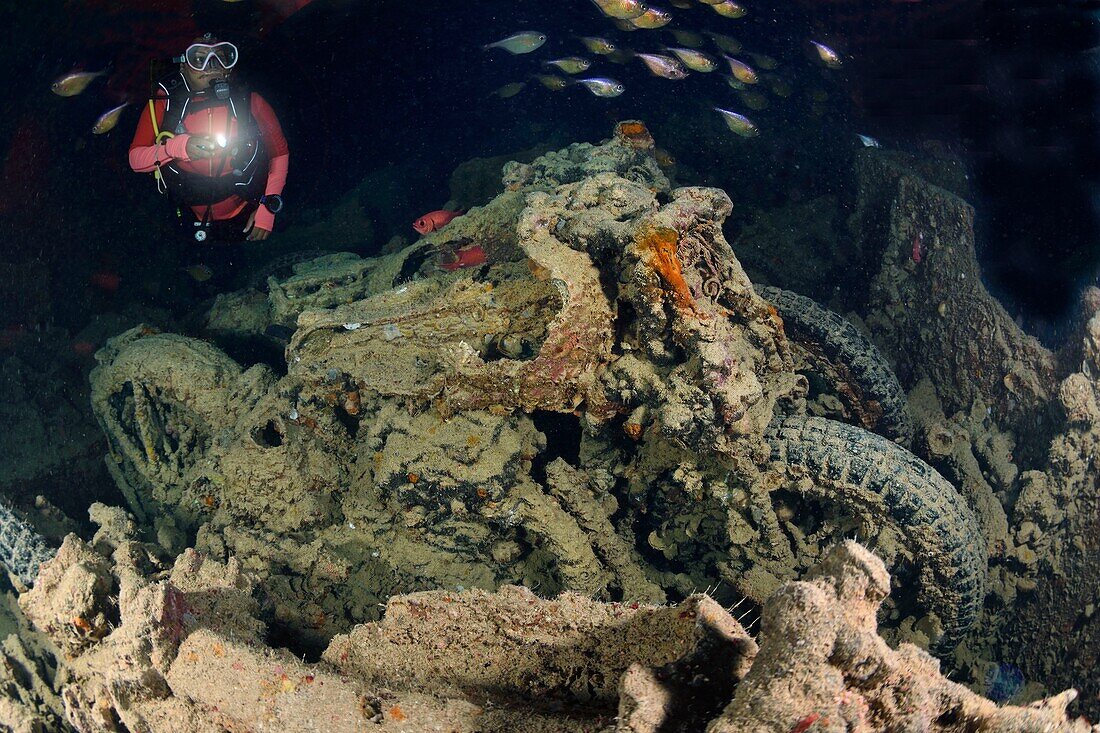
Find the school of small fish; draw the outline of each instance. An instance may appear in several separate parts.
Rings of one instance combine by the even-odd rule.
[[[98,78],[106,75],[107,70],[93,71],[74,70],[56,79],[51,85],[51,91],[55,94],[62,97],[73,97],[81,94]],[[100,135],[107,133],[116,127],[124,109],[129,106],[129,102],[125,102],[101,114],[94,123],[91,130],[93,134]]]
[[[681,81],[693,73],[708,74],[727,67],[725,79],[741,106],[755,112],[766,110],[773,105],[766,92],[781,100],[793,96],[792,74],[781,70],[781,62],[769,54],[746,51],[740,41],[727,33],[709,29],[700,31],[675,26],[674,13],[651,5],[645,0],[589,0],[620,32],[661,31],[671,36],[670,46],[658,41],[654,49],[642,52],[620,47],[604,36],[578,36],[575,40],[597,59],[570,54],[540,62],[547,73],[531,73],[522,81],[508,83],[491,92],[489,96],[507,100],[521,93],[533,81],[553,92],[578,85],[597,97],[612,98],[625,94],[626,86],[611,76],[595,75],[582,77],[601,60],[618,64],[639,61],[653,77]],[[547,33],[525,29],[481,46],[486,51],[502,50],[515,57],[535,53],[549,41]],[[728,22],[748,16],[751,8],[735,0],[667,0],[677,11],[706,7]],[[107,71],[74,70],[54,80],[50,89],[60,97],[79,95]],[[840,52],[816,39],[807,39],[807,56],[826,71],[844,68]],[[759,128],[741,112],[715,106],[732,132],[748,138],[759,134]],[[123,103],[101,114],[91,128],[99,136],[114,129],[129,103]],[[828,94],[820,88],[812,88],[806,94],[813,114],[822,114]],[[713,50],[706,49],[708,37]],[[641,37],[654,38],[642,32]]]
[[[603,16],[621,32],[661,30],[672,37],[668,44],[656,40],[654,49],[643,52],[625,48],[602,35],[573,37],[593,58],[569,54],[541,62],[543,67],[561,73],[531,73],[525,81],[506,84],[490,94],[504,100],[519,94],[531,79],[550,91],[559,91],[579,85],[596,97],[615,98],[626,92],[626,86],[610,76],[582,76],[603,61],[622,64],[638,60],[653,77],[677,81],[685,79],[693,73],[708,74],[726,69],[725,80],[739,106],[754,112],[761,112],[770,108],[774,102],[792,97],[794,77],[791,61],[783,62],[769,54],[746,50],[740,40],[724,32],[676,27],[674,12],[649,5],[646,0],[589,0]],[[727,25],[750,14],[750,7],[735,0],[667,0],[677,11],[706,7],[725,21],[708,16],[705,22]],[[503,49],[514,55],[533,53],[549,41],[547,34],[540,31],[524,30],[483,46],[485,50]],[[827,71],[844,68],[843,58],[838,51],[816,39],[806,39],[805,54],[809,61]],[[761,129],[742,112],[722,106],[712,106],[732,133],[745,138],[758,137]],[[813,114],[822,115],[829,94],[820,88],[811,88],[804,94]],[[646,40],[657,38],[655,34],[639,33]],[[866,146],[870,138],[858,136]]]

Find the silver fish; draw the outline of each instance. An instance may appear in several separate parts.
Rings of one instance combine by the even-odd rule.
[[[717,69],[717,63],[707,55],[693,49],[671,47],[666,49],[674,54],[686,66],[694,71],[706,73],[712,72]]]
[[[92,129],[93,134],[105,134],[114,128],[118,123],[122,110],[130,104],[126,102],[102,114],[96,121]]]
[[[727,53],[733,54],[740,53],[743,47],[740,41],[730,36],[723,34],[711,32],[706,32],[712,39],[716,46]]]
[[[591,61],[581,57],[571,56],[545,62],[546,64],[555,66],[565,73],[572,74],[576,74],[587,70],[591,65]]]
[[[512,83],[506,84],[493,91],[489,96],[495,96],[501,99],[506,99],[515,96],[526,87],[526,82],[514,82]]]
[[[625,91],[625,87],[619,82],[613,79],[607,78],[591,78],[578,80],[574,83],[582,84],[594,95],[600,97],[616,97],[620,95]]]
[[[720,108],[716,107],[714,109],[720,113],[730,130],[743,137],[754,137],[759,134],[759,130],[753,122],[746,117],[738,113]]]
[[[71,72],[55,80],[51,86],[51,91],[59,96],[68,97],[77,95],[84,91],[91,82],[96,78],[105,74],[105,70],[98,72]]]
[[[653,75],[674,80],[682,79],[686,77],[687,73],[682,64],[673,57],[654,54],[643,54],[639,53],[634,55],[643,61]]]
[[[638,17],[645,13],[648,8],[642,0],[591,0],[607,17],[614,18],[625,19],[627,20]]]
[[[770,71],[776,69],[778,66],[778,62],[772,57],[765,54],[753,53],[748,54],[751,56],[755,65],[759,68]]]
[[[839,54],[829,47],[821,43],[811,40],[810,42],[822,63],[829,68],[842,68],[842,63]]]
[[[751,67],[735,58],[727,56],[725,58],[730,68],[731,74],[739,81],[745,84],[755,84],[759,81],[757,75]]]
[[[578,37],[581,42],[593,53],[601,55],[606,55],[610,54],[616,50],[616,46],[606,39],[598,37]]]
[[[570,82],[566,79],[555,75],[547,74],[536,74],[531,77],[537,80],[546,88],[552,91],[559,91],[566,88]]]
[[[705,42],[701,35],[695,32],[676,29],[670,29],[668,32],[672,34],[678,44],[682,46],[693,48],[699,48],[703,46]]]
[[[881,148],[881,143],[876,139],[872,137],[857,133],[857,136],[865,148],[866,147],[877,148]]]
[[[756,111],[767,109],[770,105],[768,98],[762,93],[748,89],[738,91],[738,95],[744,105],[750,109]]]
[[[777,96],[783,98],[787,98],[791,96],[793,92],[791,85],[787,80],[777,75],[772,74],[766,77],[770,90]]]
[[[502,48],[515,55],[531,53],[544,45],[548,37],[543,33],[534,31],[518,32],[499,41],[482,46],[485,51],[495,48]]]
[[[664,26],[671,22],[673,16],[668,12],[658,8],[650,8],[640,16],[629,20],[634,27],[642,29],[656,29]]]
[[[710,7],[720,15],[728,18],[737,19],[745,16],[747,12],[745,8],[732,0],[726,0],[717,4],[711,4]]]

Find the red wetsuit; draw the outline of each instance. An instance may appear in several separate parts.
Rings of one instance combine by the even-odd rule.
[[[228,105],[219,105],[188,113],[182,121],[187,133],[178,134],[157,145],[147,105],[142,115],[129,150],[129,164],[135,172],[153,172],[157,165],[172,161],[182,171],[209,176],[230,174],[229,153],[216,155],[208,159],[192,161],[187,157],[186,146],[191,134],[222,135],[231,140],[236,132],[236,119],[229,114]],[[258,93],[252,92],[251,97],[251,112],[263,141],[269,165],[264,195],[281,194],[286,180],[289,162],[288,146],[274,111]],[[249,203],[235,194],[209,206],[209,219],[219,221],[231,219],[241,213]],[[269,231],[273,229],[275,216],[263,205],[256,212],[254,226]],[[167,99],[158,99],[154,102],[157,119],[157,129],[161,131]],[[208,205],[202,204],[190,207],[200,221],[207,215]]]

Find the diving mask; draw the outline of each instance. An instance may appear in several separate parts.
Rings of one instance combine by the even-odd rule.
[[[214,44],[196,43],[189,46],[184,53],[182,59],[194,70],[200,72],[205,71],[215,61],[225,70],[230,70],[238,61],[238,48],[230,42],[219,42]]]

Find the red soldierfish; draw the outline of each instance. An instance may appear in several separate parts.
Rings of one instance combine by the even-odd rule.
[[[923,232],[918,232],[913,236],[912,243],[912,249],[911,256],[913,261],[919,264],[922,260],[924,252]]]
[[[423,215],[413,222],[413,227],[420,235],[426,235],[441,228],[457,217],[463,215],[465,211],[436,210]]]
[[[482,247],[476,244],[472,244],[463,247],[455,252],[455,259],[449,262],[444,262],[440,263],[440,267],[449,271],[454,271],[463,268],[472,267],[486,263],[486,255]]]
[[[820,713],[814,712],[801,719],[791,730],[790,733],[803,733],[816,722],[821,718]]]

